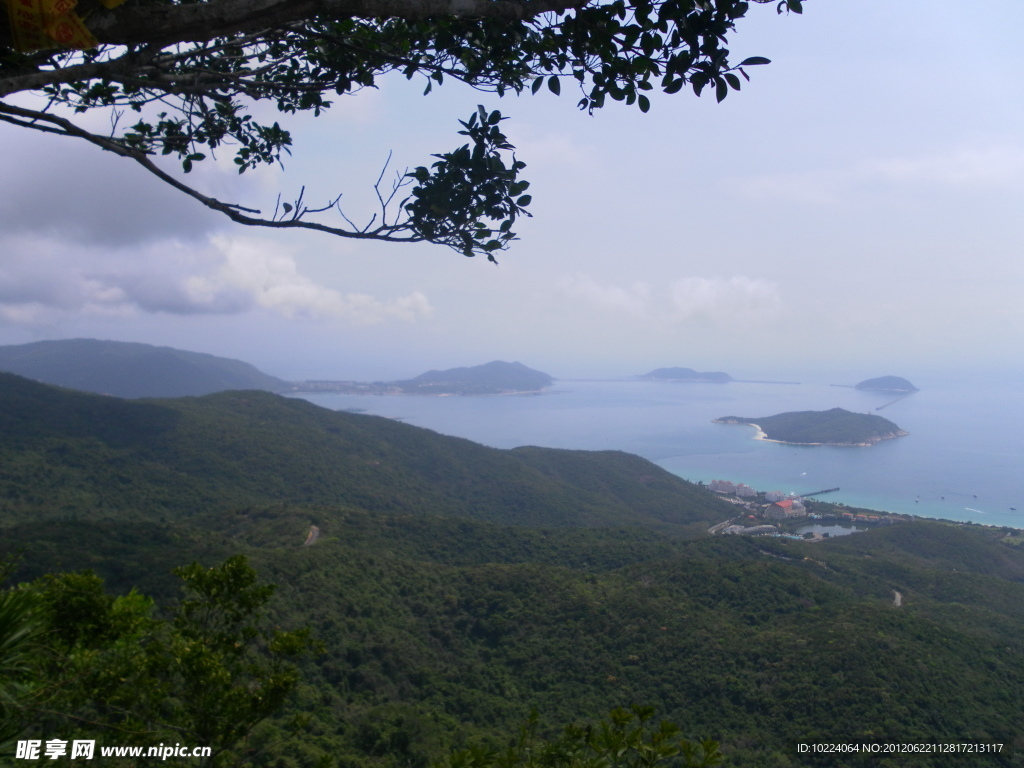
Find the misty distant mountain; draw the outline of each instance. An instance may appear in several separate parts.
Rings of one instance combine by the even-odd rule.
[[[493,361],[483,365],[442,370],[431,370],[412,379],[389,382],[390,386],[398,389],[407,394],[497,394],[515,392],[531,392],[540,390],[551,385],[555,381],[550,375],[530,368],[518,362]]]
[[[222,391],[246,389],[284,391],[290,383],[264,373],[248,363],[212,355],[138,343],[107,341],[91,339],[71,339],[38,342],[0,347],[0,370],[49,384],[89,392],[127,398],[196,396]]]
[[[654,370],[639,377],[646,380],[697,382],[726,383],[735,380],[729,374],[722,372],[698,372],[691,368],[675,367],[667,367]]]
[[[854,386],[858,389],[893,392],[915,392],[919,390],[905,378],[889,375],[862,381]]]

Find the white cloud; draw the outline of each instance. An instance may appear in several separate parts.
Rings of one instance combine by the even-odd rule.
[[[218,236],[211,240],[224,259],[217,269],[205,274],[191,276],[186,282],[187,294],[198,306],[218,306],[224,297],[244,296],[259,307],[287,317],[334,317],[358,324],[371,324],[393,319],[412,321],[430,316],[432,309],[425,295],[418,291],[403,297],[383,301],[362,293],[344,294],[316,283],[300,274],[294,258],[277,247],[258,240]]]
[[[575,168],[587,167],[595,155],[595,148],[580,141],[569,133],[540,130],[529,124],[509,125],[509,132],[516,147],[516,156],[526,161],[530,166],[545,167],[562,167],[567,166]]]
[[[140,313],[180,315],[231,314],[262,310],[282,317],[337,320],[360,326],[390,321],[413,322],[430,316],[433,310],[426,296],[418,290],[401,297],[382,299],[363,293],[344,293],[319,284],[301,274],[293,256],[270,241],[214,236],[203,245],[168,240],[139,248],[101,249],[87,246],[71,248],[59,240],[15,234],[2,239],[0,248],[7,256],[0,264],[0,319],[12,325],[47,325],[69,316],[131,316]]]
[[[860,192],[875,194],[881,189],[902,189],[908,186],[940,187],[970,191],[1019,185],[1024,175],[1024,148],[1012,146],[996,146],[985,148],[959,148],[944,153],[876,159],[845,167],[798,172],[734,177],[723,182],[725,189],[739,196],[751,199],[774,202],[787,201],[805,204],[830,204]]]
[[[893,183],[931,183],[955,186],[978,187],[989,187],[1019,184],[1024,171],[1024,147],[991,147],[984,149],[967,148],[943,155],[935,155],[912,158],[899,158],[877,161],[870,166],[876,175]]]
[[[636,282],[629,286],[603,285],[587,275],[580,274],[562,279],[560,288],[569,296],[601,309],[623,312],[638,317],[647,317],[651,313],[653,301],[651,285],[643,282]]]
[[[560,286],[563,293],[600,311],[624,314],[652,324],[663,325],[680,325],[695,321],[731,326],[753,323],[774,315],[783,304],[777,283],[743,276],[722,278],[684,277],[658,287],[645,282],[635,282],[626,286],[601,284],[589,276],[580,274],[563,279]]]
[[[743,276],[735,276],[727,279],[712,279],[693,277],[676,280],[668,287],[672,308],[669,316],[677,323],[699,318],[704,318],[719,322],[750,321],[772,316],[783,304],[777,283]]]

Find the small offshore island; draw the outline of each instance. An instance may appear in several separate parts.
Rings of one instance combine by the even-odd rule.
[[[746,417],[728,416],[714,419],[713,423],[751,425],[759,430],[758,438],[776,442],[804,445],[868,446],[879,442],[909,434],[894,423],[878,415],[851,412],[841,408],[835,408],[825,411],[813,411],[791,412],[763,417]]]
[[[855,389],[908,394],[919,391],[913,384],[903,377],[888,375],[862,381],[854,386]]]
[[[640,376],[641,380],[707,383],[727,383],[735,380],[732,376],[723,372],[700,372],[690,368],[678,367],[669,367],[654,370]]]

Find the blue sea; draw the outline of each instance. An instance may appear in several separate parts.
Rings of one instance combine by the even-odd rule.
[[[331,409],[356,409],[499,448],[527,445],[586,450],[616,449],[640,455],[688,480],[707,482],[715,478],[747,483],[760,491],[775,490],[804,494],[839,487],[821,499],[865,508],[1024,529],[1024,390],[1011,384],[932,386],[906,397],[822,384],[779,384],[736,382],[721,384],[629,381],[560,381],[542,394],[468,397],[332,395],[303,395],[312,402]],[[795,446],[754,439],[755,430],[749,426],[713,424],[712,419],[724,416],[756,417],[797,410],[821,410],[834,407],[883,415],[910,434],[868,447]]]

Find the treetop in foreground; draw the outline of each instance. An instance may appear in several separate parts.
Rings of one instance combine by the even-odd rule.
[[[197,563],[174,570],[182,583],[183,596],[170,618],[154,618],[154,601],[134,590],[117,598],[105,591],[102,579],[90,571],[50,574],[22,587],[0,591],[0,667],[7,675],[0,692],[0,748],[6,753],[14,738],[42,741],[58,733],[67,745],[75,738],[91,740],[101,745],[146,746],[180,743],[209,747],[209,754],[201,760],[171,761],[166,765],[192,764],[206,767],[251,764],[237,753],[252,753],[246,740],[255,727],[279,711],[301,680],[295,660],[320,649],[307,628],[290,631],[270,630],[266,608],[275,587],[260,583],[244,555],[234,555],[217,567],[206,568]]]
[[[47,16],[43,0],[10,0],[8,18],[0,18],[0,121],[23,128],[79,139],[134,161],[166,183],[239,223],[280,229],[305,228],[349,238],[444,244],[467,256],[485,254],[490,259],[517,238],[513,228],[532,200],[519,161],[502,129],[503,116],[482,106],[461,123],[465,144],[452,152],[434,155],[435,162],[385,178],[386,167],[375,184],[378,211],[367,220],[351,221],[337,197],[311,206],[302,191],[268,213],[210,196],[156,160],[162,154],[179,160],[184,174],[217,151],[231,153],[240,172],[281,161],[293,142],[283,125],[254,117],[252,106],[266,101],[284,115],[319,114],[332,105],[331,98],[376,86],[388,72],[423,80],[426,92],[450,79],[499,95],[547,89],[558,95],[566,82],[579,88],[578,108],[591,113],[613,100],[650,110],[649,91],[713,90],[719,102],[742,85],[746,67],[769,63],[757,55],[733,65],[726,42],[750,7],[744,0],[285,0],[82,0],[76,9],[58,17]],[[100,131],[79,116],[97,109],[109,113],[112,129]],[[776,5],[778,11],[802,11],[800,0],[752,0]]]

